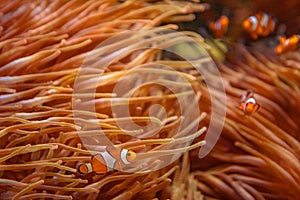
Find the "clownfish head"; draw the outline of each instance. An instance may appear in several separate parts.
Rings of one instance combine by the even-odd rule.
[[[136,153],[130,150],[128,150],[126,154],[126,158],[129,163],[130,161],[130,163],[135,161],[136,157]]]
[[[227,16],[223,15],[222,15],[219,20],[222,27],[226,27],[226,29],[229,23],[229,18]]]
[[[229,22],[230,21],[228,17],[224,15],[221,16],[221,17],[214,22],[210,22],[209,24],[209,28],[213,33],[215,38],[220,38],[224,37],[224,36],[226,33],[228,28]]]
[[[249,32],[255,31],[258,21],[257,23],[257,18],[255,16],[251,16],[249,17],[245,20],[243,22],[242,26],[244,29],[245,30]]]
[[[136,153],[130,150],[116,147],[112,145],[113,146],[107,146],[107,148],[106,149],[109,154],[117,160],[117,162],[121,162],[123,164],[129,164],[135,161],[136,157]]]
[[[135,161],[136,157],[136,153],[130,150],[124,149],[122,149],[121,152],[121,161],[125,164],[129,164]]]
[[[299,35],[293,35],[289,37],[289,45],[294,46],[298,46],[300,39]]]

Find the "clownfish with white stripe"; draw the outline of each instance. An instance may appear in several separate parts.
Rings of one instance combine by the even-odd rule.
[[[297,51],[298,47],[299,49],[300,35],[295,35],[295,34],[287,38],[285,37],[280,37],[279,40],[280,44],[275,47],[275,52],[278,54],[285,53],[291,51]]]
[[[226,33],[228,28],[229,22],[229,18],[227,16],[223,15],[221,17],[214,22],[210,22],[209,24],[209,28],[213,33],[215,38],[220,38],[224,37],[224,36]]]
[[[259,105],[256,100],[252,91],[247,91],[246,95],[241,95],[241,99],[239,109],[243,111],[245,113],[243,114],[249,115],[258,111],[260,107],[260,103]]]
[[[130,150],[125,149],[121,149],[114,146],[107,146],[105,152],[98,153],[93,155],[91,159],[91,163],[87,163],[78,165],[77,170],[80,174],[87,174],[93,172],[97,174],[104,174],[110,171],[123,169],[122,168],[126,165],[131,164],[136,158],[136,153]]]
[[[249,33],[251,38],[255,40],[259,38],[260,36],[265,37],[269,35],[273,32],[275,28],[275,23],[276,25],[274,18],[272,17],[268,14],[263,12],[260,12],[252,16],[250,16],[246,19],[244,20],[242,25],[244,29],[245,30]]]

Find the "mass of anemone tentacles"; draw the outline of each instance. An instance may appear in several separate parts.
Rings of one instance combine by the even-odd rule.
[[[222,199],[297,199],[300,195],[300,54],[295,52],[277,56],[265,49],[246,48],[240,45],[228,45],[228,52],[222,52],[226,58],[223,62],[215,60],[222,77],[222,81],[226,94],[226,117],[222,134],[212,152],[202,160],[198,158],[199,149],[204,147],[206,143],[203,139],[207,128],[212,120],[218,123],[222,116],[212,115],[211,107],[212,103],[211,97],[221,104],[222,91],[216,87],[208,88],[204,80],[219,80],[213,72],[205,78],[196,73],[190,62],[164,55],[163,49],[176,45],[185,38],[169,32],[159,35],[153,29],[97,48],[100,43],[124,31],[158,27],[173,31],[178,29],[177,22],[190,21],[194,19],[193,13],[202,12],[210,7],[206,4],[193,1],[140,1],[130,0],[124,1],[108,0],[72,1],[60,0],[46,1],[1,0],[0,5],[0,183],[0,199],[89,199],[200,199],[208,197]],[[80,175],[75,168],[81,163],[89,162],[92,154],[104,151],[105,147],[95,143],[83,144],[84,139],[105,136],[117,147],[129,149],[138,153],[137,159],[148,159],[182,153],[181,157],[162,168],[156,168],[162,162],[159,158],[152,163],[144,165],[140,173],[113,171],[103,174]],[[192,86],[201,112],[192,123],[188,124],[186,129],[178,132],[180,125],[183,120],[178,98],[186,99],[185,104],[190,104],[190,93],[183,91],[176,94],[161,84],[184,89],[185,85],[172,80],[161,79],[157,82],[144,84],[133,92],[129,100],[126,96],[116,96],[113,91],[117,83],[129,70],[134,69],[134,73],[149,73],[148,66],[168,66],[174,71],[161,69],[152,70],[151,74],[173,76],[175,71]],[[96,88],[94,93],[78,92],[74,94],[74,85],[81,67],[91,52],[113,60],[104,71],[92,67],[87,77]],[[244,94],[248,90],[252,90],[261,106],[259,111],[250,116],[245,116],[239,108],[239,94]],[[73,108],[77,98],[84,99],[92,95],[95,112]],[[112,102],[129,106],[130,117],[117,118],[112,113]],[[206,45],[203,38],[195,32],[181,31],[182,35],[188,36],[210,52],[219,47]],[[128,130],[118,127],[119,123],[125,125],[133,122],[142,126],[151,124],[156,127],[155,131]],[[164,108],[166,116],[164,120],[151,116],[151,107],[156,103]],[[156,48],[135,50],[140,45],[156,46]],[[193,62],[204,63],[208,60],[200,56]],[[206,69],[209,73],[212,63],[208,62]],[[96,81],[100,73],[102,82]],[[88,121],[86,116],[95,117]],[[88,88],[90,84],[82,84]]]

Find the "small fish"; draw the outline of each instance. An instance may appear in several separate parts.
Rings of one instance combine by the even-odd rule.
[[[78,165],[77,170],[79,173],[84,174],[94,172],[97,174],[103,174],[108,172],[114,170],[114,169],[119,170],[126,165],[132,163],[135,159],[136,157],[136,153],[130,150],[125,149],[121,149],[113,146],[108,146],[105,152],[98,153],[92,156],[91,159],[91,163],[87,163]]]
[[[250,16],[246,19],[244,20],[242,25],[244,29],[245,30],[249,33],[251,38],[255,40],[258,39],[259,36],[265,37],[269,35],[273,32],[275,28],[275,23],[276,25],[274,18],[272,17],[268,14],[263,12],[260,12],[253,16]]]
[[[224,37],[224,36],[226,33],[228,28],[229,22],[229,18],[227,16],[223,15],[221,17],[214,22],[210,22],[209,24],[209,28],[213,33],[215,38],[220,38]]]
[[[243,114],[249,115],[255,112],[257,112],[260,107],[260,103],[259,105],[256,100],[252,91],[247,91],[246,95],[241,95],[241,99],[239,109],[243,111],[245,113]]]
[[[291,51],[297,51],[298,47],[299,47],[300,39],[300,35],[295,35],[295,34],[287,38],[285,37],[280,37],[279,40],[280,44],[279,44],[275,47],[275,51],[278,55],[279,54]]]

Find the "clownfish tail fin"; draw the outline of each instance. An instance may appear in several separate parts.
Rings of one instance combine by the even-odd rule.
[[[84,164],[79,164],[77,167],[77,171],[81,174],[87,174],[93,172],[92,166],[91,163],[86,163]]]
[[[261,107],[260,104],[257,104],[256,103],[254,112],[257,112],[260,108]]]

